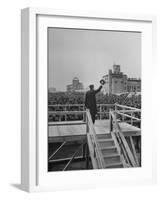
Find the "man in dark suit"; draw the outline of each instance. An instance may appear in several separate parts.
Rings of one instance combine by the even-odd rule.
[[[103,83],[99,82],[101,83],[100,87],[96,90],[94,90],[94,85],[90,85],[89,87],[90,89],[91,90],[87,91],[85,98],[85,107],[90,110],[91,117],[94,125],[95,121],[95,117],[97,113],[96,97],[96,94],[101,91]]]

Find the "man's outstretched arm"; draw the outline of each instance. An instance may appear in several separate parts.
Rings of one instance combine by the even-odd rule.
[[[101,91],[102,87],[102,85],[100,85],[100,86],[96,91],[95,89],[95,94]]]

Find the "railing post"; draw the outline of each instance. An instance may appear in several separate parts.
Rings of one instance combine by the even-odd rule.
[[[64,106],[65,114],[65,121],[67,121],[67,115],[66,111],[67,111],[66,105]]]
[[[83,122],[87,121],[86,120],[86,116],[85,107],[83,104],[83,112],[84,110],[83,115]]]
[[[117,120],[117,106],[115,102],[115,114]]]
[[[133,125],[133,119],[131,118],[131,125]],[[131,112],[131,117],[134,117],[133,116],[133,112]]]
[[[87,143],[85,143],[84,145],[83,143],[82,152],[82,157],[85,158],[86,156],[86,147]]]
[[[115,111],[117,111],[117,106],[115,102],[115,109],[114,107]]]
[[[124,120],[125,116],[123,114],[122,116],[122,120],[124,123],[125,118]],[[122,108],[122,110],[123,110],[123,109]]]
[[[87,144],[86,146],[86,169],[90,168],[89,167],[89,149]]]
[[[86,133],[90,132],[89,131],[89,127],[87,114],[87,109],[86,112]]]
[[[101,104],[99,108],[100,116],[100,121],[102,119],[101,114],[102,114],[101,111],[102,110],[101,107],[102,109]]]
[[[140,153],[139,157],[139,161],[140,167],[142,165],[141,160],[141,136],[139,136],[139,140],[138,143],[139,141],[138,145],[139,149],[139,155]]]
[[[113,122],[112,118],[111,109],[109,112],[110,124],[110,134],[113,130]]]

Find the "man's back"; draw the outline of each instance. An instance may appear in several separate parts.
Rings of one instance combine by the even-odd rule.
[[[94,90],[92,91],[88,91],[86,94],[85,100],[85,104],[86,108],[90,109],[94,111],[95,110],[96,112],[96,102],[95,91]]]
[[[92,89],[94,90],[90,90],[86,93],[85,100],[85,107],[89,109],[91,109],[89,110],[93,113],[96,113],[97,111],[96,100],[96,96],[95,95],[101,90],[102,86],[101,86],[96,90]]]

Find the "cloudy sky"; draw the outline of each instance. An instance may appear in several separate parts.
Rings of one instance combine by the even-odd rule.
[[[62,91],[66,91],[66,85],[71,83],[74,77],[78,77],[83,84],[85,88],[90,84],[93,84],[97,87],[102,76],[108,73],[108,70],[112,68],[113,63],[121,65],[121,71],[128,75],[128,77],[141,78],[141,33],[112,31],[81,30],[77,29],[50,28],[49,28],[48,31],[48,70],[49,77],[48,78],[48,84],[49,88],[54,87],[58,90]]]

